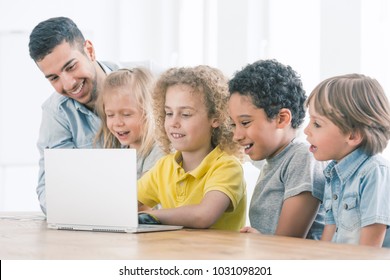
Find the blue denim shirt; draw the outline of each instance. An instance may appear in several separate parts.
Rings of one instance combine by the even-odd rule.
[[[42,211],[46,214],[46,198],[45,183],[44,160],[44,149],[59,148],[92,148],[94,144],[94,138],[101,124],[99,117],[94,113],[78,102],[70,98],[63,96],[55,92],[42,104],[42,117],[37,146],[40,154],[39,167],[38,185],[36,190]],[[109,64],[110,68],[101,63],[99,63],[105,72],[109,73],[115,64]]]
[[[380,155],[370,156],[364,153],[360,148],[351,153],[339,162],[333,161],[328,165],[324,171],[326,181],[324,198],[325,212],[325,224],[336,224],[336,231],[333,237],[332,241],[338,243],[344,243],[359,244],[361,228],[376,223],[390,225],[390,163]],[[390,247],[389,229],[388,229],[383,247]]]

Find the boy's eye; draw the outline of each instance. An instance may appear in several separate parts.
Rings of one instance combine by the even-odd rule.
[[[316,122],[313,123],[314,127],[318,128],[322,127]]]
[[[174,114],[171,112],[166,112],[165,115],[168,116],[172,116]]]
[[[241,125],[245,127],[246,126],[250,124],[250,121],[243,121],[242,120]]]

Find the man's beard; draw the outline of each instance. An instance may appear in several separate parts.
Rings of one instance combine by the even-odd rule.
[[[90,98],[90,100],[84,105],[86,106],[92,110],[94,110],[95,103],[97,99],[98,95],[97,75],[95,71],[95,76],[93,80],[91,93]]]

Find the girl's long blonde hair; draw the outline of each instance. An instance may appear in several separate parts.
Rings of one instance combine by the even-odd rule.
[[[152,104],[152,97],[154,82],[153,76],[149,70],[145,68],[139,67],[138,68],[126,69],[120,69],[109,74],[106,78],[101,92],[96,103],[96,109],[97,113],[102,120],[102,124],[95,138],[95,143],[100,143],[105,148],[121,148],[121,144],[117,138],[111,133],[107,126],[107,117],[105,113],[104,102],[104,98],[114,90],[112,89],[123,88],[127,89],[121,92],[125,94],[130,94],[134,96],[137,104],[136,105],[142,113],[142,130],[143,132],[141,146],[137,153],[142,157],[143,157],[149,154],[155,143],[154,131],[155,127]]]

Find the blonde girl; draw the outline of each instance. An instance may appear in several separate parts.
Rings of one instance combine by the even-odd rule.
[[[154,165],[157,160],[164,154],[156,143],[154,133],[155,125],[152,110],[152,92],[154,84],[154,80],[150,71],[144,68],[134,68],[132,69],[120,69],[109,74],[105,80],[102,91],[97,100],[97,112],[102,121],[101,127],[96,137],[96,141],[100,141],[103,148],[133,148],[137,150],[137,177],[139,178]]]

